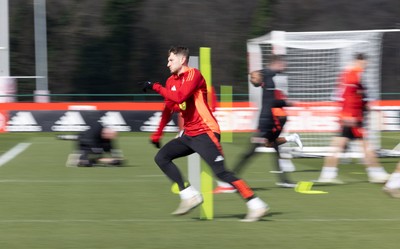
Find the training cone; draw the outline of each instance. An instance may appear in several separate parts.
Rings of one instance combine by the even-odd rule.
[[[309,182],[301,181],[302,182],[298,182],[295,188],[295,192],[297,192],[303,194],[327,194],[328,192],[316,190],[311,190],[312,186],[313,186],[313,182]]]

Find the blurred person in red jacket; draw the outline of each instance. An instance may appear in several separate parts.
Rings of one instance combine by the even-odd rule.
[[[331,156],[326,157],[319,177],[318,182],[325,183],[343,183],[338,177],[338,170],[339,156],[345,149],[349,141],[354,140],[360,141],[365,157],[366,169],[370,183],[382,183],[386,182],[389,176],[383,167],[379,163],[375,153],[365,138],[365,132],[363,126],[365,119],[365,113],[368,109],[368,104],[366,95],[367,90],[362,83],[362,73],[365,69],[367,64],[367,57],[362,53],[357,53],[351,65],[342,72],[339,79],[337,100],[341,109],[340,112],[341,132],[339,136],[333,138],[331,145],[335,150]]]

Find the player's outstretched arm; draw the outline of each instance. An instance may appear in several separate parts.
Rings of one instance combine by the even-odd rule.
[[[161,140],[163,133],[164,128],[171,119],[173,111],[166,105],[162,112],[162,114],[160,122],[156,132],[153,133],[150,138],[150,142],[157,148],[160,148],[161,146]]]
[[[174,102],[178,104],[180,104],[187,100],[198,88],[203,79],[200,72],[196,69],[191,68],[193,69],[190,69],[187,77],[185,83],[184,82],[185,87],[181,87],[175,91],[173,91],[170,89],[164,87],[159,84],[155,83],[152,88],[155,91],[161,95],[167,100],[173,101]]]
[[[152,90],[154,84],[159,84],[159,82],[145,81],[141,81],[143,82],[139,82],[138,84],[140,88],[141,88],[143,92],[147,92],[148,90]]]

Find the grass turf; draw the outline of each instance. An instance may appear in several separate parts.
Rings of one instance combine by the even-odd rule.
[[[242,248],[333,248],[396,248],[399,242],[398,233],[400,226],[399,200],[392,199],[382,193],[381,185],[368,183],[364,168],[356,162],[340,166],[340,177],[347,183],[339,186],[315,185],[312,189],[325,191],[329,194],[312,195],[297,193],[293,190],[275,187],[275,176],[268,172],[273,169],[267,154],[260,154],[253,160],[242,176],[271,207],[271,213],[258,223],[242,223],[237,221],[246,214],[246,206],[237,194],[227,194],[215,195],[214,205],[215,219],[211,221],[199,221],[199,209],[181,217],[174,217],[168,214],[178,206],[179,197],[170,192],[170,183],[154,163],[153,158],[157,150],[148,143],[148,133],[124,133],[118,140],[119,147],[123,150],[128,162],[125,167],[65,168],[65,160],[73,148],[73,142],[56,140],[55,133],[9,133],[0,135],[1,140],[0,151],[5,152],[18,143],[25,142],[31,143],[30,147],[0,168],[0,248],[24,249],[29,248],[51,249],[58,248],[142,248]],[[323,159],[294,159],[297,171],[290,175],[295,181],[308,181],[318,178]],[[228,168],[245,151],[248,134],[234,134],[234,143],[223,144]],[[387,133],[382,135],[384,148],[393,148],[398,142],[399,133]],[[388,158],[379,160],[390,173],[393,169],[399,158]],[[176,161],[186,176],[187,158]],[[168,140],[173,135],[168,135],[164,140]]]

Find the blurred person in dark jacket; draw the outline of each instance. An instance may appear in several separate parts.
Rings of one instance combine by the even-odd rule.
[[[287,64],[282,57],[278,55],[272,55],[269,63],[267,67],[258,71],[254,71],[250,73],[250,81],[254,87],[262,87],[262,102],[258,124],[258,132],[252,136],[250,145],[248,149],[234,166],[233,172],[239,174],[248,163],[251,158],[257,153],[256,149],[261,146],[272,147],[277,155],[273,165],[278,176],[278,181],[276,184],[281,187],[295,188],[296,184],[291,181],[283,168],[284,164],[288,166],[291,162],[281,158],[278,146],[287,142],[295,142],[302,149],[302,143],[298,134],[291,134],[284,137],[280,137],[283,127],[286,122],[286,114],[282,108],[293,104],[285,98],[283,92],[276,88],[274,78],[277,74],[283,72]],[[218,181],[218,186],[213,193],[229,193],[236,192],[234,188],[228,184]],[[294,165],[291,164],[292,171],[294,170]]]
[[[77,151],[69,155],[67,162],[67,166],[91,167],[96,165],[117,166],[122,165],[123,161],[123,156],[121,151],[115,148],[114,141],[116,140],[118,133],[113,129],[109,127],[103,127],[101,123],[97,121],[97,119],[89,119],[88,123],[90,128],[75,136]],[[64,139],[60,135],[59,138]]]

